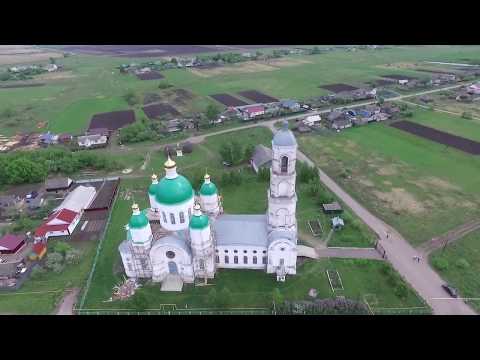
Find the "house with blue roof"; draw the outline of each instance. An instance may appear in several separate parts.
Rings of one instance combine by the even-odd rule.
[[[49,145],[56,144],[58,141],[58,135],[54,134],[49,131],[48,132],[41,135],[40,138],[40,143],[45,145]]]
[[[301,108],[300,104],[296,101],[295,100],[287,99],[288,100],[283,100],[280,102],[280,106],[285,109],[292,111],[297,111],[301,109]]]

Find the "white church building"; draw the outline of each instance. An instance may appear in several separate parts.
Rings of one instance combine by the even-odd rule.
[[[272,143],[272,162],[270,177],[270,186],[267,192],[268,202],[267,214],[251,215],[232,215],[224,214],[217,188],[207,174],[197,197],[188,179],[177,173],[176,163],[169,158],[165,163],[165,177],[159,181],[156,175],[152,175],[152,183],[148,190],[150,208],[141,211],[136,203],[132,207],[133,213],[126,228],[126,239],[120,244],[119,249],[126,274],[131,278],[146,278],[162,283],[173,278],[183,284],[214,277],[218,268],[243,269],[256,269],[265,271],[276,276],[277,281],[285,281],[286,275],[296,275],[297,250],[296,193],[295,188],[297,143],[286,122],[282,129],[275,134]]]

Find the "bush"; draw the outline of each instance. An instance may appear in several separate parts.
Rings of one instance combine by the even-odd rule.
[[[463,112],[461,117],[465,119],[471,120],[472,118],[472,114],[469,112]]]
[[[397,286],[395,287],[394,292],[396,296],[402,299],[404,299],[407,297],[408,293],[408,289],[406,285],[402,282],[399,282]]]
[[[297,169],[298,175],[297,173],[297,178],[300,184],[301,183],[307,183],[311,180],[314,180],[319,179],[319,176],[317,168],[313,166],[310,166],[302,162],[298,162]]]
[[[465,259],[463,258],[459,258],[461,259],[458,259],[455,265],[459,268],[464,269],[466,269],[470,267],[470,266],[469,262]]]
[[[59,272],[63,271],[63,255],[59,253],[55,252],[47,254],[45,266],[48,270],[51,270],[58,273]]]
[[[126,102],[131,106],[133,106],[139,103],[139,100],[136,94],[132,91],[128,91],[123,97]]]
[[[443,258],[440,257],[436,257],[432,259],[432,264],[437,270],[444,271],[448,269],[449,268],[449,264],[447,260]]]
[[[80,262],[81,256],[81,252],[77,249],[69,249],[65,254],[65,263],[68,265],[78,264]]]
[[[59,241],[55,243],[53,247],[54,252],[61,254],[63,256],[65,256],[67,252],[72,250],[72,246],[69,244],[63,241]]]
[[[158,86],[159,89],[167,89],[172,87],[174,86],[170,84],[165,82],[161,82]]]
[[[260,168],[258,171],[257,177],[258,181],[263,182],[268,182],[270,179],[270,168],[266,167],[262,167],[264,168]]]
[[[36,279],[42,276],[46,271],[42,266],[36,265],[32,270],[30,276],[32,279]]]

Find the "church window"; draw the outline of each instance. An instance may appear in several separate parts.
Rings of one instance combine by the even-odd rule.
[[[133,271],[133,268],[131,263],[127,263],[128,269],[129,271]]]
[[[229,264],[229,256],[225,256],[225,264]]]
[[[199,262],[199,267],[202,271],[205,267],[204,260],[202,259],[200,259]]]
[[[228,253],[228,250],[224,250],[225,253]]]
[[[255,256],[253,256],[253,264],[257,264],[257,257]]]
[[[173,213],[170,213],[170,220],[172,225],[175,224],[175,217]]]
[[[279,249],[282,251],[284,251],[286,249],[283,247]]]
[[[258,252],[255,250],[253,250],[253,253],[256,254]]]
[[[217,254],[219,251],[218,249],[215,250]]]
[[[284,260],[282,257],[280,260],[280,266],[284,265]]]
[[[175,253],[172,251],[167,251],[166,256],[168,257],[166,258],[173,259],[175,257]]]
[[[234,253],[238,253],[238,250],[234,250]]]
[[[268,257],[264,256],[262,258],[262,262],[265,266],[267,263],[267,258]]]
[[[281,159],[281,171],[282,173],[286,173],[288,169],[288,158],[287,156],[283,156]]]
[[[247,250],[244,250],[245,255],[247,252]]]
[[[185,218],[184,213],[183,211],[179,213],[180,221],[180,223],[184,224],[183,223],[185,222]]]
[[[234,263],[237,264],[238,264],[238,256],[234,256]]]
[[[248,257],[246,256],[244,256],[243,261],[244,264],[248,264]]]
[[[216,263],[219,263],[220,261],[220,259],[218,255],[216,257]]]
[[[163,218],[164,223],[167,223],[167,220],[165,212],[162,212]]]
[[[263,250],[263,254],[266,254],[266,250]]]

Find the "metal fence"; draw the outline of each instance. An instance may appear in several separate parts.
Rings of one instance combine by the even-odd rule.
[[[431,309],[427,307],[413,307],[409,308],[370,308],[374,316],[375,315],[431,315],[432,313]]]
[[[82,297],[80,303],[79,309],[83,308],[86,297],[95,271],[97,262],[102,248],[105,237],[111,221],[111,217],[115,207],[119,192],[117,191],[115,194],[115,198],[111,206],[108,218],[98,245],[97,248],[93,264],[83,292]]]
[[[257,309],[189,309],[155,310],[138,311],[128,310],[102,310],[78,309],[74,312],[79,315],[139,315],[137,316],[146,315],[221,315],[272,315],[275,313],[270,309],[261,309],[255,308]]]

